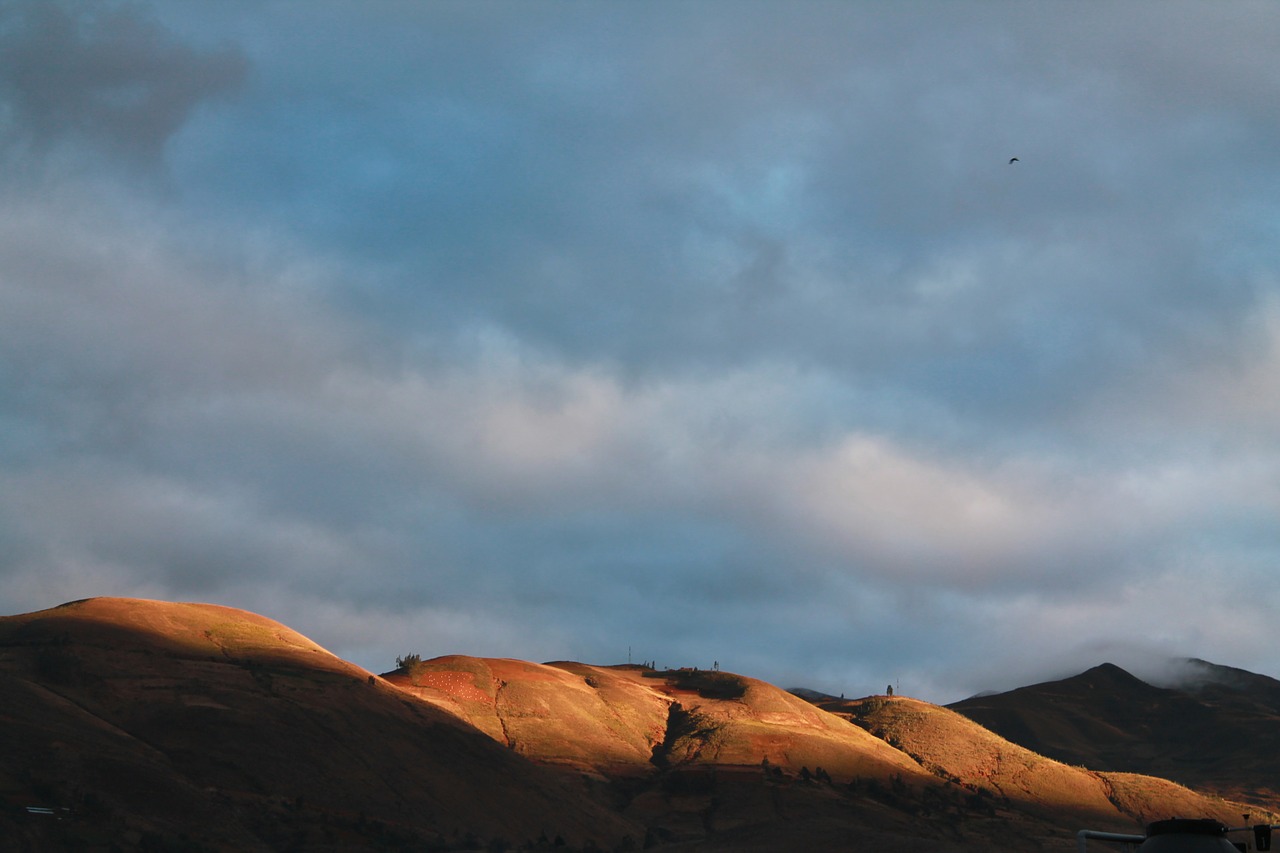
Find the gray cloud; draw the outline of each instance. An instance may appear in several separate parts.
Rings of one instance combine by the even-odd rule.
[[[246,68],[242,56],[235,49],[198,50],[176,40],[133,5],[114,3],[91,5],[71,2],[8,2],[0,10],[5,22],[0,32],[0,93],[8,118],[4,139],[10,152],[27,150],[41,157],[70,155],[73,162],[104,154],[144,168],[154,168],[162,156],[164,145],[203,100],[229,92],[242,82]],[[77,146],[90,149],[75,154]]]
[[[709,664],[849,694],[901,678],[904,690],[943,700],[1093,664],[1100,650],[1166,650],[1274,672],[1259,589],[1277,551],[1276,268],[1274,75],[1263,74],[1280,26],[1270,7],[1241,5],[1218,17],[1195,5],[1057,8],[936,4],[733,4],[586,7],[557,4],[225,4],[8,6],[0,78],[8,143],[0,241],[0,602],[11,612],[102,593],[210,599],[267,613],[375,669],[409,650],[592,660]],[[38,186],[22,177],[34,162],[46,164]]]
[[[1235,334],[1257,300],[1246,273],[1264,257],[1262,240],[1225,276],[1217,250],[1242,213],[1211,165],[1226,156],[1256,175],[1276,166],[1271,155],[1237,137],[1222,151],[1216,129],[1234,129],[1212,87],[1187,95],[1171,55],[1235,80],[1254,66],[1232,68],[1192,42],[1199,19],[1184,8],[1160,25],[1173,41],[1144,38],[1120,51],[1151,16],[1107,13],[1088,27],[1049,12],[1002,21],[1003,6],[970,17],[944,11],[867,13],[821,5],[812,15],[792,16],[761,6],[733,21],[693,6],[673,7],[672,18],[584,16],[552,36],[553,6],[544,7],[522,43],[502,16],[479,14],[458,34],[471,49],[423,50],[375,81],[394,86],[394,98],[379,99],[368,75],[335,80],[326,98],[271,100],[253,133],[205,175],[244,175],[221,191],[255,181],[254,204],[275,198],[285,213],[404,272],[359,295],[365,308],[417,330],[490,320],[571,358],[606,358],[640,371],[765,358],[813,361],[869,381],[888,372],[896,386],[1016,419],[1051,416],[1053,401],[1082,394],[1078,377],[1149,370],[1154,363],[1220,356],[1211,343]],[[308,146],[280,148],[295,124],[321,129]],[[1265,44],[1267,28],[1223,35]],[[375,18],[361,35],[386,37],[385,21]],[[1011,149],[1023,154],[1023,169],[1004,166]],[[369,62],[349,32],[344,50]],[[317,23],[321,44],[335,35]]]

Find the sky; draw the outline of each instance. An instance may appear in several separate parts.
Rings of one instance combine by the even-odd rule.
[[[99,594],[220,603],[269,615],[374,672],[407,653],[711,667],[848,696],[896,689],[937,703],[1071,674],[1107,660],[1138,670],[1168,656],[1193,656],[1280,677],[1280,146],[1280,5],[1270,2],[915,2],[271,0],[0,1],[0,613],[21,613]]]

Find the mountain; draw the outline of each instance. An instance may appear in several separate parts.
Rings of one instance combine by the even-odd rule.
[[[340,659],[293,630],[262,616],[231,608],[129,599],[92,599],[0,620],[0,847],[6,850],[298,850],[765,851],[786,850],[1069,851],[1080,827],[1132,832],[1167,809],[1207,817],[1241,808],[1152,777],[1070,768],[1016,746],[957,713],[911,699],[807,700],[758,680],[733,673],[452,656],[420,661],[378,676]],[[1217,670],[1198,688],[1213,693],[1231,679]]]
[[[964,700],[949,707],[1015,743],[1061,761],[1100,769],[1155,775],[1231,798],[1270,808],[1280,795],[1273,762],[1280,753],[1280,680],[1189,658],[1170,668],[1164,687],[1148,683],[1112,664],[1103,664],[1073,677]]]

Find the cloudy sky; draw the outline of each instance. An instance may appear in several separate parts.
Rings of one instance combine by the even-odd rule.
[[[1132,666],[1164,654],[1191,655],[1280,676],[1280,148],[1280,7],[1273,3],[945,2],[171,0],[121,3],[0,0],[0,612],[23,612],[97,594],[208,601],[264,612],[376,672],[405,652],[709,666],[850,695],[899,689],[938,702],[1070,673],[1109,659]]]

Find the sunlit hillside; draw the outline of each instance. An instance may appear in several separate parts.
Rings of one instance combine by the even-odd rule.
[[[414,671],[385,673],[386,680],[456,715],[508,747],[537,760],[608,771],[643,770],[693,764],[759,767],[764,764],[791,772],[822,768],[835,778],[847,780],[857,776],[925,775],[915,762],[859,728],[767,683],[735,674],[691,670],[659,671],[630,666],[605,667],[563,662],[543,665],[511,660],[452,656],[423,662]]]
[[[751,677],[727,672],[450,656],[424,661],[412,655],[399,670],[378,676],[339,658],[284,625],[252,613],[222,607],[129,599],[90,599],[35,613],[0,618],[0,834],[7,850],[489,850],[623,851],[643,849],[722,851],[847,850],[853,842],[885,850],[973,851],[1070,851],[1082,826],[1132,832],[1149,820],[1176,814],[1232,820],[1243,807],[1158,778],[1069,766],[1018,746],[953,711],[908,698],[809,701]]]
[[[1140,825],[1153,819],[1182,815],[1212,817],[1228,824],[1240,821],[1240,806],[1213,796],[1207,796],[1163,780],[1138,775],[1099,772],[1049,759],[1000,737],[952,710],[909,698],[876,697],[827,705],[903,751],[939,777],[950,779],[995,801],[1040,815],[1072,815],[1081,824],[1117,827]]]

